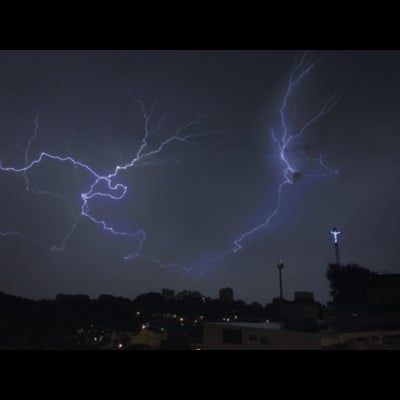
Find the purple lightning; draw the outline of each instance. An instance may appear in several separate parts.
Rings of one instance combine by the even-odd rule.
[[[70,156],[59,156],[42,151],[37,158],[29,162],[29,155],[32,144],[37,138],[39,126],[38,119],[39,114],[35,113],[33,134],[30,138],[24,151],[24,167],[5,167],[0,163],[0,171],[19,174],[24,177],[26,190],[38,194],[51,196],[61,200],[69,206],[74,217],[74,221],[67,234],[59,245],[48,245],[17,231],[0,232],[0,236],[18,236],[39,245],[45,245],[53,251],[63,251],[68,240],[71,236],[79,222],[80,218],[84,217],[114,235],[127,237],[139,240],[135,250],[123,258],[128,260],[140,257],[140,258],[154,262],[163,267],[178,267],[187,270],[185,266],[177,264],[170,264],[166,265],[153,257],[141,255],[141,251],[146,238],[146,232],[141,229],[135,232],[126,232],[117,230],[104,220],[98,219],[91,214],[89,205],[90,201],[98,197],[104,197],[115,201],[123,199],[128,191],[128,187],[120,183],[113,183],[121,171],[125,171],[131,168],[163,164],[170,162],[177,162],[177,160],[154,160],[153,157],[158,155],[168,145],[173,142],[177,142],[197,146],[196,138],[212,135],[217,132],[186,133],[188,129],[198,124],[206,116],[202,115],[196,119],[178,127],[172,136],[168,138],[156,147],[151,149],[148,141],[149,137],[159,131],[164,120],[165,116],[160,119],[156,128],[150,129],[150,121],[154,112],[155,102],[148,113],[143,102],[135,98],[128,89],[128,94],[132,101],[139,105],[144,119],[144,134],[140,147],[130,162],[118,164],[111,173],[104,175],[97,172],[90,166]],[[72,204],[60,194],[39,189],[35,183],[29,179],[28,173],[32,168],[41,163],[44,159],[48,159],[63,163],[69,163],[76,169],[82,169],[89,173],[93,180],[87,191],[80,194],[81,201],[80,214],[75,215]],[[107,192],[100,188],[102,183],[106,183]]]
[[[289,80],[279,111],[280,120],[277,132],[271,130],[270,134],[277,147],[279,159],[283,167],[282,172],[282,180],[278,185],[276,206],[264,221],[250,230],[243,233],[233,241],[233,247],[212,258],[207,262],[202,265],[192,265],[191,270],[196,267],[200,267],[200,274],[205,274],[209,268],[220,261],[227,256],[238,252],[243,249],[244,243],[247,240],[253,235],[262,230],[268,228],[272,219],[277,216],[281,207],[282,195],[284,187],[293,184],[303,176],[312,177],[324,177],[336,175],[339,171],[328,166],[324,161],[322,155],[317,158],[307,156],[304,151],[298,148],[296,152],[302,159],[318,165],[318,171],[310,173],[302,173],[295,166],[295,162],[289,159],[287,154],[289,149],[303,138],[304,134],[308,131],[311,126],[332,110],[332,109],[339,101],[343,94],[343,89],[340,89],[324,102],[310,119],[296,130],[290,128],[288,107],[291,99],[300,84],[312,70],[315,66],[317,62],[308,61],[308,54],[304,53],[300,59],[295,65],[290,75]],[[297,103],[294,109],[295,114],[297,111]]]
[[[36,183],[30,179],[28,172],[33,163],[29,163],[29,156],[33,142],[38,139],[39,121],[39,112],[36,110],[34,118],[34,127],[32,136],[28,140],[26,147],[22,150],[24,155],[24,167],[26,168],[21,170],[25,183],[25,190],[28,192],[40,195],[44,195],[53,197],[61,201],[69,208],[74,219],[74,221],[71,227],[62,241],[60,245],[50,245],[29,236],[23,233],[15,231],[0,232],[0,236],[18,236],[37,245],[46,247],[53,251],[63,251],[67,241],[72,234],[80,218],[80,214],[77,215],[71,202],[58,193],[51,192],[47,190],[39,189]]]
[[[36,183],[31,180],[30,179],[28,174],[29,169],[23,171],[23,175],[25,182],[25,189],[29,192],[41,195],[45,195],[53,197],[61,201],[69,208],[74,221],[66,235],[59,246],[54,244],[50,247],[51,251],[63,251],[65,247],[67,241],[74,231],[78,223],[80,218],[80,214],[75,212],[74,208],[71,202],[59,193],[56,193],[41,189],[37,187]],[[29,156],[31,149],[32,143],[36,140],[38,136],[39,124],[39,113],[40,112],[36,111],[34,119],[34,129],[33,134],[28,141],[27,145],[23,152],[24,154],[25,167],[29,166]],[[35,239],[29,237],[25,235],[25,238],[35,243]]]
[[[267,217],[263,223],[244,233],[234,241],[235,247],[232,252],[236,252],[242,249],[242,242],[257,232],[268,227],[271,221],[279,212],[281,204],[283,188],[294,183],[303,175],[288,158],[287,153],[290,144],[301,139],[309,128],[332,109],[340,99],[343,93],[343,88],[335,93],[326,101],[325,101],[316,114],[305,123],[296,131],[292,131],[289,127],[289,118],[287,110],[289,102],[296,89],[299,85],[315,66],[316,62],[307,62],[307,53],[304,53],[291,72],[287,88],[279,111],[280,119],[280,128],[277,133],[271,129],[271,136],[278,148],[279,158],[283,166],[283,178],[278,187],[277,203],[274,209]],[[320,172],[313,174],[303,174],[306,176],[329,176],[337,174],[337,170],[330,168],[325,164],[321,155],[318,159],[307,157],[302,151],[303,159],[317,162],[324,172]]]
[[[336,170],[327,166],[321,155],[317,158],[310,157],[296,147],[309,129],[314,124],[334,107],[340,99],[343,93],[342,89],[333,94],[308,121],[295,130],[290,127],[288,107],[296,90],[302,82],[315,66],[316,62],[310,62],[306,52],[295,65],[290,75],[288,84],[279,109],[279,128],[270,132],[272,140],[277,147],[279,160],[282,165],[282,179],[277,188],[277,199],[276,206],[266,217],[264,221],[250,230],[243,233],[233,241],[232,248],[216,256],[189,265],[173,264],[166,264],[155,258],[142,254],[142,248],[147,239],[146,232],[142,229],[132,232],[119,231],[104,220],[96,218],[90,211],[90,202],[97,198],[107,198],[114,201],[122,200],[127,195],[128,187],[121,183],[117,183],[119,173],[134,168],[143,167],[147,165],[160,165],[178,160],[160,160],[153,158],[160,155],[164,148],[173,142],[178,142],[194,146],[198,145],[196,138],[209,135],[216,132],[194,133],[185,133],[191,128],[199,123],[205,116],[201,116],[177,128],[174,134],[155,147],[150,146],[148,139],[161,129],[165,116],[160,119],[156,127],[151,128],[151,122],[155,107],[155,102],[148,111],[143,102],[136,99],[128,89],[127,94],[134,103],[140,107],[144,121],[144,134],[139,148],[132,158],[126,163],[121,162],[108,174],[101,174],[89,165],[70,156],[60,156],[42,152],[34,161],[28,161],[32,143],[37,139],[39,126],[37,112],[34,121],[34,132],[24,151],[25,158],[24,167],[5,167],[0,164],[0,171],[19,174],[24,177],[26,190],[39,194],[56,197],[70,207],[74,221],[60,245],[47,245],[53,251],[63,251],[68,240],[72,235],[81,219],[86,218],[106,231],[114,235],[127,237],[136,242],[136,249],[124,257],[125,260],[140,259],[153,262],[164,268],[178,268],[187,272],[199,270],[201,274],[205,273],[210,267],[220,261],[226,256],[240,251],[251,236],[264,229],[268,228],[272,219],[277,216],[280,210],[283,190],[286,186],[291,185],[303,176],[331,176],[337,174]],[[82,169],[88,173],[93,180],[88,189],[80,194],[81,202],[79,214],[75,212],[70,202],[58,193],[52,193],[38,188],[36,184],[29,179],[28,172],[33,168],[41,163],[46,158],[57,162],[71,164],[77,170]],[[288,150],[294,148],[298,150],[296,154],[305,160],[316,165],[318,170],[312,173],[302,173],[296,166],[296,162],[289,157]],[[26,235],[15,231],[0,232],[0,236],[18,236],[41,245],[46,244],[30,238]]]

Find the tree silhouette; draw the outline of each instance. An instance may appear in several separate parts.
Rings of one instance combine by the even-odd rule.
[[[326,276],[330,285],[330,294],[333,298],[333,301],[338,304],[364,304],[368,303],[368,289],[375,281],[378,274],[356,264],[350,264],[346,266],[342,266],[335,264],[330,264],[327,270]]]

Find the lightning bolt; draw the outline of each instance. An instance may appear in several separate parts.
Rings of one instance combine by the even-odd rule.
[[[233,253],[242,249],[244,241],[257,232],[268,227],[271,221],[279,212],[281,205],[283,189],[288,185],[292,185],[301,173],[296,169],[294,163],[287,157],[287,152],[292,142],[299,141],[304,135],[309,128],[325,115],[335,106],[340,99],[343,93],[343,89],[339,90],[326,100],[314,115],[296,131],[290,129],[288,110],[289,102],[295,91],[300,84],[312,70],[315,66],[317,62],[308,62],[308,53],[304,53],[301,58],[294,67],[290,75],[288,84],[279,110],[280,120],[280,127],[277,133],[272,129],[270,134],[277,147],[280,161],[283,167],[282,174],[283,176],[278,188],[277,202],[275,207],[263,222],[250,230],[241,234],[234,242],[234,246]],[[317,162],[324,172],[320,172],[312,174],[303,174],[306,176],[328,176],[337,174],[337,170],[326,166],[321,154],[318,159],[306,156],[302,151],[303,159]]]
[[[158,264],[162,267],[167,267],[171,268],[176,267],[183,269],[187,272],[198,271],[202,276],[213,266],[226,257],[242,250],[245,242],[258,232],[269,227],[272,219],[278,215],[281,206],[283,190],[286,186],[294,184],[299,176],[316,177],[326,177],[337,175],[338,171],[326,164],[321,154],[318,158],[307,156],[303,150],[299,149],[298,143],[312,126],[324,116],[331,111],[340,100],[343,94],[343,87],[337,91],[320,105],[315,113],[304,123],[296,130],[290,129],[290,117],[288,109],[290,101],[296,90],[313,69],[318,61],[310,62],[308,53],[304,53],[296,63],[290,74],[289,81],[284,94],[279,110],[279,130],[270,130],[270,135],[276,147],[282,167],[282,179],[278,185],[276,206],[267,216],[263,222],[249,230],[241,234],[233,242],[232,248],[222,252],[215,256],[205,261],[199,261],[189,266],[173,264],[165,265],[158,260],[150,257],[148,259]],[[296,153],[304,160],[311,162],[318,166],[318,170],[311,172],[307,172],[303,173],[296,169],[295,162],[290,159],[287,155],[289,148],[295,146]],[[294,112],[297,113],[298,103],[294,108]]]
[[[143,228],[133,232],[120,231],[103,219],[96,218],[90,211],[90,203],[97,198],[106,198],[113,201],[119,201],[125,198],[128,188],[125,184],[118,183],[119,174],[132,168],[144,167],[150,165],[160,165],[178,161],[173,159],[161,160],[157,158],[167,146],[174,142],[192,146],[199,146],[198,138],[214,134],[218,132],[187,133],[190,129],[199,124],[205,116],[203,115],[178,127],[172,135],[154,147],[149,142],[150,137],[159,132],[166,117],[162,116],[155,127],[151,128],[156,102],[154,102],[148,111],[142,101],[134,97],[130,90],[126,90],[127,94],[131,100],[141,111],[144,122],[144,133],[139,148],[132,158],[125,163],[119,162],[109,174],[101,174],[89,165],[70,156],[62,156],[41,152],[37,158],[30,161],[29,153],[33,142],[37,139],[39,126],[37,112],[34,121],[34,132],[24,151],[24,166],[18,167],[3,166],[0,161],[0,171],[22,175],[25,181],[26,190],[39,194],[52,196],[57,198],[69,206],[74,217],[74,221],[60,245],[49,246],[54,251],[63,251],[68,240],[72,235],[81,218],[85,218],[112,235],[130,238],[136,243],[135,249],[124,257],[125,260],[141,259],[154,263],[163,268],[178,268],[190,273],[197,270],[203,275],[210,267],[229,255],[236,253],[241,250],[254,234],[269,227],[272,219],[278,215],[281,205],[284,188],[295,183],[300,176],[317,177],[331,176],[337,174],[337,170],[330,167],[324,162],[322,155],[317,158],[308,156],[304,151],[299,150],[299,143],[309,129],[335,106],[343,94],[343,89],[339,90],[320,105],[317,111],[304,123],[294,130],[290,125],[289,105],[294,94],[300,85],[318,63],[309,61],[308,53],[304,53],[296,63],[290,74],[288,83],[279,110],[279,121],[278,128],[270,130],[270,136],[276,148],[282,168],[282,178],[277,188],[277,196],[276,205],[260,224],[247,231],[240,234],[233,242],[231,248],[205,260],[198,261],[190,265],[186,265],[174,263],[166,264],[156,258],[141,253],[147,238]],[[29,178],[28,172],[47,158],[60,163],[67,163],[73,166],[76,171],[81,169],[87,172],[92,178],[92,182],[86,190],[80,194],[81,202],[79,214],[74,213],[71,203],[58,193],[53,193],[40,189]],[[294,149],[303,160],[313,164],[317,167],[317,171],[303,173],[296,167],[296,163],[289,155],[289,150]],[[19,236],[42,245],[43,243],[29,238],[25,235],[14,231],[0,232],[0,236]],[[298,113],[296,104],[294,113]]]
[[[278,130],[270,129],[270,135],[273,141],[276,146],[282,168],[282,179],[279,184],[277,190],[277,199],[276,204],[272,211],[267,215],[263,222],[249,230],[240,234],[233,242],[232,248],[219,254],[219,255],[211,258],[209,262],[202,266],[200,274],[205,274],[210,267],[220,261],[227,256],[241,251],[250,238],[258,232],[268,228],[273,218],[277,216],[281,207],[283,191],[286,186],[293,185],[299,177],[303,176],[314,177],[325,177],[335,175],[339,172],[335,169],[330,167],[324,162],[322,155],[317,158],[308,156],[303,151],[296,148],[296,154],[301,155],[303,160],[312,162],[319,167],[318,171],[310,173],[302,173],[296,168],[295,163],[288,156],[288,150],[301,140],[305,134],[315,123],[332,110],[342,97],[343,93],[343,88],[340,89],[320,105],[317,111],[304,123],[296,130],[290,127],[289,104],[296,90],[314,68],[318,61],[312,62],[306,51],[295,64],[290,74],[289,79],[279,110],[279,126]],[[297,114],[298,104],[294,105],[294,113]]]
[[[0,232],[0,236],[18,236],[37,245],[48,247],[52,251],[63,251],[66,243],[68,239],[72,234],[81,216],[76,214],[72,203],[59,193],[41,189],[37,185],[29,176],[29,170],[32,165],[29,161],[32,144],[38,138],[39,122],[39,112],[35,110],[34,123],[34,127],[32,136],[29,139],[26,146],[22,151],[24,155],[24,167],[21,172],[25,182],[25,190],[28,192],[40,195],[50,196],[64,203],[69,208],[74,221],[70,229],[61,243],[61,245],[50,245],[44,242],[23,233],[15,231],[4,232]]]
[[[43,160],[48,159],[58,162],[71,164],[76,169],[82,169],[90,174],[93,180],[88,189],[80,194],[82,201],[79,214],[74,216],[74,221],[60,245],[46,245],[53,251],[63,251],[68,240],[71,236],[79,222],[80,218],[85,217],[105,231],[117,236],[122,236],[138,240],[135,251],[124,257],[127,261],[139,257],[146,260],[154,262],[165,267],[169,266],[186,269],[185,265],[175,264],[164,265],[161,261],[149,256],[141,255],[141,251],[146,238],[146,232],[141,229],[134,232],[128,232],[117,230],[106,221],[98,218],[91,214],[89,204],[94,198],[106,198],[116,201],[123,199],[128,191],[128,187],[120,183],[113,183],[121,172],[137,167],[142,167],[148,165],[163,165],[178,160],[154,160],[154,157],[159,155],[165,147],[174,142],[197,146],[196,138],[213,135],[218,132],[211,131],[196,133],[186,133],[189,129],[199,124],[206,115],[201,115],[197,118],[178,127],[173,134],[154,148],[149,145],[149,138],[160,130],[166,115],[162,116],[155,128],[151,129],[150,124],[155,106],[155,101],[148,112],[143,102],[133,96],[131,92],[127,90],[130,99],[139,106],[142,112],[144,121],[144,134],[139,148],[135,155],[128,162],[118,164],[110,174],[102,175],[90,166],[70,156],[61,156],[43,152],[34,160],[28,161],[32,143],[37,139],[39,126],[38,120],[39,114],[35,113],[33,134],[30,138],[24,151],[24,167],[5,167],[0,163],[0,171],[23,175],[26,190],[37,194],[51,196],[63,201],[73,210],[72,204],[60,194],[39,189],[35,183],[30,179],[28,174],[31,169],[40,164]],[[17,236],[42,246],[46,244],[17,231],[0,232],[0,236]],[[101,189],[101,184],[105,184],[108,190]]]
[[[59,193],[55,192],[51,192],[47,190],[39,189],[36,183],[32,181],[29,177],[29,168],[22,172],[25,182],[25,189],[29,192],[41,195],[51,196],[64,203],[70,210],[71,215],[73,218],[73,223],[71,227],[62,241],[60,245],[55,244],[51,246],[51,251],[63,251],[65,247],[67,241],[74,231],[79,221],[80,217],[79,213],[76,213],[72,203]],[[34,129],[33,134],[28,141],[26,147],[23,152],[24,154],[25,167],[29,167],[29,156],[31,149],[32,143],[36,140],[38,136],[39,124],[39,112],[36,110],[34,120]],[[31,241],[35,242],[35,239],[29,237],[30,242]],[[28,238],[28,236],[25,235],[25,238]]]

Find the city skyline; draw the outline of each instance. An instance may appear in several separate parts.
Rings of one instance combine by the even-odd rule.
[[[395,149],[399,141],[400,120],[397,114],[400,80],[395,71],[400,64],[399,51],[33,51],[1,52],[0,72],[2,91],[0,98],[1,155],[0,183],[3,188],[0,216],[0,291],[28,298],[51,298],[60,293],[81,293],[95,297],[103,293],[131,298],[144,292],[160,291],[164,288],[195,290],[214,298],[220,288],[231,287],[238,299],[265,304],[280,295],[276,262],[284,260],[283,283],[285,298],[297,291],[311,291],[322,304],[330,300],[325,272],[335,258],[330,231],[336,226],[340,229],[341,263],[356,263],[374,271],[399,272],[395,217],[399,195],[394,176],[400,161]]]

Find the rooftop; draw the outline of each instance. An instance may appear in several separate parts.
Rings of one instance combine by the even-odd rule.
[[[227,327],[248,328],[256,329],[273,330],[280,330],[283,328],[282,327],[281,323],[261,322],[251,323],[253,322],[210,322],[209,325],[219,325]]]

